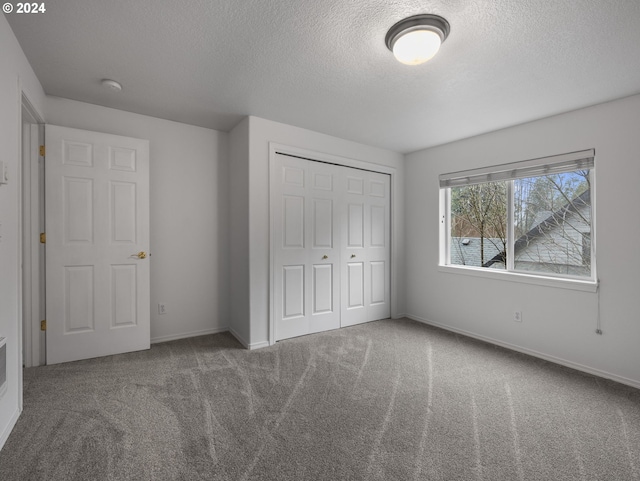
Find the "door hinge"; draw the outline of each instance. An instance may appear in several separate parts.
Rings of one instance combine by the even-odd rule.
[[[40,236],[40,243],[45,244],[46,244],[46,233],[41,233]]]
[[[46,149],[44,145],[41,145],[39,148],[39,152],[40,156],[44,157],[45,155]]]
[[[46,331],[46,320],[42,320],[40,324],[40,327],[41,331]]]

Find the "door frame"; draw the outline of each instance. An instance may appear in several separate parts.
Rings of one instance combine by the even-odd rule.
[[[40,319],[44,305],[43,276],[44,248],[38,241],[42,222],[43,181],[39,167],[40,161],[39,146],[44,144],[44,118],[29,99],[29,95],[21,86],[20,91],[20,171],[18,184],[19,192],[19,244],[20,252],[18,257],[21,264],[19,271],[20,276],[19,285],[21,289],[21,322],[19,328],[23,338],[21,343],[23,350],[22,361],[25,367],[39,366],[45,363],[40,353],[44,348],[44,337],[40,329]],[[25,128],[29,128],[28,145],[25,141]]]
[[[270,243],[269,250],[269,319],[268,334],[269,345],[275,345],[275,280],[275,234],[273,205],[275,205],[273,196],[277,194],[272,187],[275,173],[275,158],[278,153],[298,157],[304,160],[327,163],[347,167],[390,175],[390,235],[391,239],[390,252],[390,293],[391,317],[396,319],[399,315],[398,308],[398,285],[399,273],[398,269],[400,252],[399,247],[399,241],[394,212],[399,183],[397,168],[393,167],[310,150],[269,141],[269,239]]]

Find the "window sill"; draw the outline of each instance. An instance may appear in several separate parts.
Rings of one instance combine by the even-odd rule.
[[[597,292],[598,288],[598,281],[551,277],[539,275],[525,274],[517,272],[510,272],[463,266],[439,265],[438,270],[439,272],[500,280],[510,282],[515,282],[556,288],[560,288],[588,292]]]

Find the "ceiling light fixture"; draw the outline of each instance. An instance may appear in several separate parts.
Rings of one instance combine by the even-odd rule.
[[[433,58],[450,32],[450,26],[446,19],[436,15],[422,14],[403,19],[390,28],[385,38],[386,45],[393,53],[397,60],[406,65],[419,65]]]
[[[108,79],[103,79],[101,82],[103,86],[109,89],[114,91],[119,92],[122,90],[122,85],[118,82],[114,80]]]

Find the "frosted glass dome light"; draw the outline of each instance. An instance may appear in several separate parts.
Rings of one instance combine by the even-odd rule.
[[[397,60],[406,65],[418,65],[431,59],[439,50],[442,43],[449,34],[450,26],[444,18],[434,15],[424,14],[407,18],[395,24],[388,32],[385,39],[386,45],[393,53]]]
[[[400,62],[407,65],[417,65],[425,62],[431,59],[438,51],[442,42],[440,37],[436,32],[428,30],[414,30],[399,37],[395,42],[393,48],[393,53],[396,59]]]

